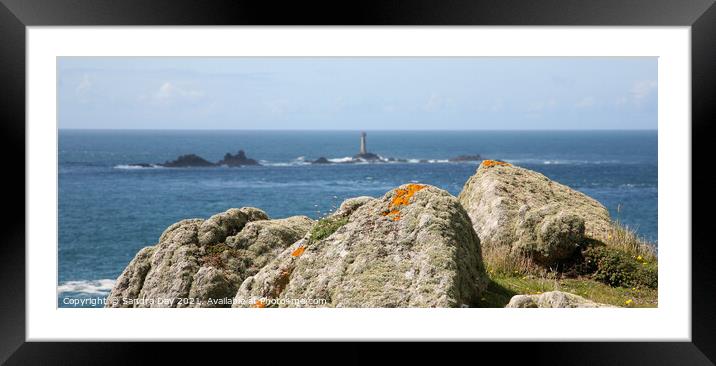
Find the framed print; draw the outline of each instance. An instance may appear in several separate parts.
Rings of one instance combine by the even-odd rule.
[[[7,178],[8,192],[24,192],[23,210],[11,210],[8,240],[4,248],[3,359],[11,363],[90,362],[108,355],[122,363],[141,345],[120,341],[335,341],[355,361],[367,356],[367,343],[351,345],[346,341],[482,341],[475,347],[527,347],[517,358],[562,363],[672,363],[711,364],[713,357],[713,250],[704,237],[705,215],[693,210],[710,204],[710,196],[696,177],[702,171],[715,81],[712,75],[715,10],[710,1],[683,4],[555,1],[544,4],[471,2],[417,3],[392,7],[384,3],[360,4],[366,10],[324,17],[306,7],[292,6],[268,17],[265,6],[229,3],[209,7],[188,1],[167,10],[160,3],[5,2],[1,13],[6,142],[8,160],[25,178]]]

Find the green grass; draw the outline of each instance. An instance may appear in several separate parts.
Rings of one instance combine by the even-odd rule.
[[[649,288],[638,288],[612,287],[588,278],[581,278],[559,279],[519,275],[509,275],[501,273],[492,274],[488,289],[483,293],[482,298],[478,305],[482,307],[504,307],[513,296],[520,294],[537,294],[545,292],[558,290],[575,294],[596,302],[625,307],[656,307],[658,303],[658,290]],[[628,300],[632,300],[630,305],[626,305]]]
[[[312,227],[310,235],[310,239],[312,242],[316,242],[326,238],[343,226],[348,222],[348,218],[329,217],[320,220]]]
[[[613,222],[613,225],[604,242],[607,247],[614,248],[634,257],[638,256],[649,262],[657,262],[657,256],[654,249],[654,245],[649,243],[638,236],[635,230],[624,225],[617,220]]]
[[[567,262],[555,269],[537,265],[527,255],[511,252],[509,247],[484,247],[482,253],[487,272],[491,280],[478,305],[482,307],[504,307],[513,296],[520,294],[536,294],[557,290],[572,293],[596,302],[618,306],[639,307],[658,307],[658,260],[653,246],[637,236],[635,231],[615,221],[603,242],[594,241],[584,244],[571,263]]]

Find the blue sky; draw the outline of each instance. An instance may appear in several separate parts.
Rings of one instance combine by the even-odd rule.
[[[59,128],[126,129],[232,129],[435,130],[588,129],[657,129],[657,58],[220,58],[60,57],[58,61]]]

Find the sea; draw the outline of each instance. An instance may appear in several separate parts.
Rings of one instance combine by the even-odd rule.
[[[317,219],[334,210],[347,198],[365,195],[379,197],[394,187],[411,182],[430,184],[457,195],[469,177],[475,173],[479,162],[449,162],[450,157],[478,154],[487,159],[501,160],[536,171],[595,198],[606,206],[613,217],[634,230],[643,238],[658,246],[657,214],[658,188],[657,131],[367,131],[367,150],[386,158],[397,158],[400,162],[315,165],[310,162],[322,156],[336,163],[348,160],[359,151],[360,131],[123,130],[60,130],[59,135],[59,186],[58,307],[101,307],[115,280],[140,248],[156,243],[161,233],[171,224],[186,218],[205,218],[233,207],[253,206],[263,209],[272,219],[302,214]],[[247,156],[260,162],[261,166],[194,168],[135,167],[135,163],[161,163],[191,152],[216,163],[228,152],[234,154],[243,149]]]

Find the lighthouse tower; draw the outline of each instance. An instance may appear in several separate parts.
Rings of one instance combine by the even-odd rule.
[[[366,132],[361,132],[360,149],[360,155],[364,155],[367,154],[366,143]]]

